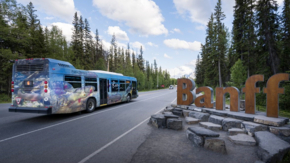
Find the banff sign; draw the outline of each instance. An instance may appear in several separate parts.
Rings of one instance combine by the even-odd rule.
[[[194,102],[197,107],[201,107],[212,108],[214,107],[213,94],[213,89],[210,87],[200,87],[196,89],[196,94],[201,93],[199,92],[204,92],[204,94],[196,98],[194,96],[196,95],[191,92],[195,89],[195,82],[190,79],[183,78],[178,80],[177,91],[177,105],[189,105]],[[273,117],[278,118],[279,106],[279,94],[284,94],[284,88],[279,88],[279,83],[282,81],[289,81],[289,74],[285,73],[280,73],[275,75],[274,75],[268,79],[266,87],[262,90],[266,95],[267,105],[267,109],[266,113],[267,117]],[[246,80],[245,87],[241,89],[244,94],[245,92],[245,113],[250,114],[255,114],[256,106],[256,99],[255,94],[260,92],[260,88],[256,88],[256,82],[264,82],[264,75],[253,75]],[[225,94],[228,93],[230,94],[230,111],[238,112],[240,109],[240,91],[235,87],[225,87],[227,88],[220,87],[215,88],[216,96],[216,110],[225,110]],[[204,103],[200,101],[203,99]]]

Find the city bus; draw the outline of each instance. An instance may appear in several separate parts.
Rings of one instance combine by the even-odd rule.
[[[137,82],[136,78],[122,75],[123,74],[97,70],[82,70],[76,69],[73,65],[68,62],[47,58],[39,58],[35,59],[23,59],[15,60],[13,67],[11,87],[12,97],[12,102],[8,112],[44,113],[42,114],[61,114],[78,112],[82,111],[91,112],[97,107],[123,102],[129,102],[130,100],[138,97]]]

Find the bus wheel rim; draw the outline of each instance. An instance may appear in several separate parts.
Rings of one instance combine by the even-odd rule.
[[[89,110],[93,110],[94,104],[93,106],[93,102],[89,102],[89,107],[88,105]]]

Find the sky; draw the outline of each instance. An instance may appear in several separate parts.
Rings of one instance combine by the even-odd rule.
[[[217,0],[18,0],[22,5],[26,5],[31,1],[34,5],[42,26],[46,26],[50,28],[53,25],[58,26],[62,31],[67,40],[71,40],[73,26],[72,22],[75,11],[84,18],[88,19],[91,29],[93,35],[98,28],[99,35],[102,41],[103,46],[108,50],[110,46],[110,42],[113,34],[115,34],[118,45],[127,49],[128,42],[131,49],[139,54],[141,45],[143,48],[143,58],[151,63],[156,59],[157,65],[162,67],[163,70],[167,69],[170,73],[171,77],[177,78],[182,76],[191,74],[194,77],[195,66],[198,54],[200,53],[200,44],[205,42],[206,30],[206,25],[209,20],[211,13],[213,13]],[[233,19],[233,7],[235,4],[235,0],[222,0],[222,9],[227,17],[223,22],[231,32]],[[277,0],[278,4],[282,6],[283,0]]]

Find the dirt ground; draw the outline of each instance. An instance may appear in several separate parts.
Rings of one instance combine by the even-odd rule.
[[[253,163],[259,159],[256,154],[257,146],[251,146],[237,145],[231,142],[228,137],[228,132],[224,131],[218,131],[220,134],[220,138],[224,139],[226,144],[227,154],[223,154],[215,152],[199,147],[193,145],[189,139],[188,141],[186,134],[186,130],[189,126],[184,121],[184,118],[180,118],[183,120],[183,130],[178,131],[174,130],[166,129],[158,129],[149,124],[153,129],[151,133],[143,144],[140,145],[136,153],[132,158],[131,163],[142,163],[146,162],[155,163],[215,163]],[[190,125],[191,126],[198,126],[198,124]]]

